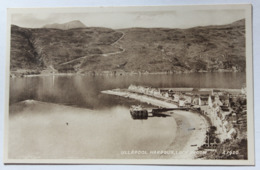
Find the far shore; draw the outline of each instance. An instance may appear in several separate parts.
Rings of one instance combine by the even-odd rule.
[[[189,135],[189,137],[187,137],[183,138],[187,140],[185,146],[181,146],[183,152],[184,151],[188,152],[187,154],[175,155],[174,154],[174,158],[179,158],[192,159],[196,156],[195,152],[196,152],[198,147],[202,146],[206,137],[206,132],[210,124],[211,123],[201,115],[188,111],[174,111],[173,117],[180,119],[183,122],[186,122],[187,126],[195,128]],[[110,90],[102,91],[102,93],[106,94],[119,96],[133,99],[159,107],[162,107],[177,108],[177,104],[170,103],[161,99],[157,99],[153,97],[150,96],[133,93],[126,90],[114,89],[116,90]],[[177,132],[179,136],[184,135],[181,133],[186,133],[188,132],[182,131],[180,126],[184,125],[181,123],[182,124],[178,126],[178,128]],[[176,150],[176,148],[171,148],[171,146],[167,149],[170,150]],[[184,144],[184,141],[176,141],[183,144]]]
[[[32,74],[24,72],[19,72],[11,71],[10,77],[14,78],[17,77],[32,77],[51,76],[72,76],[76,75],[87,76],[102,76],[106,75],[111,76],[115,76],[134,75],[158,75],[163,74],[161,75],[170,74],[168,75],[175,74],[181,74],[200,73],[223,73],[227,72],[228,73],[232,72],[235,73],[240,72],[244,72],[242,71],[224,70],[218,70],[210,71],[201,70],[197,71],[178,71],[174,72],[170,71],[154,72],[145,72],[147,71],[141,72],[142,71],[138,72],[132,71],[133,72],[115,71],[105,71],[95,72],[90,71],[86,73],[76,73],[78,72],[72,73],[57,73],[59,72],[53,73],[46,73]]]

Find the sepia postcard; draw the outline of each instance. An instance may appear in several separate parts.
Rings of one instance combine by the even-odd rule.
[[[6,95],[4,163],[9,164],[17,163],[26,164],[139,164],[194,165],[254,165],[254,136],[252,30],[251,5],[247,4],[224,5],[157,6],[115,7],[42,8],[8,8],[7,23]]]

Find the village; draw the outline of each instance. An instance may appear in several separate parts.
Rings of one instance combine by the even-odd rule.
[[[226,140],[230,140],[243,139],[247,137],[247,116],[246,93],[246,88],[236,89],[231,89],[195,88],[154,88],[142,86],[130,85],[128,89],[130,92],[142,94],[154,97],[167,102],[176,104],[180,108],[189,108],[191,111],[196,112],[206,117],[210,125],[205,143],[201,148],[208,149],[215,149],[218,144]],[[213,133],[215,134],[208,134]]]

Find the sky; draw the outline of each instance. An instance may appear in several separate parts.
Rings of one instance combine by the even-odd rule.
[[[90,27],[106,27],[115,29],[135,27],[154,27],[177,28],[188,28],[197,26],[218,25],[228,24],[241,19],[245,18],[245,11],[242,9],[233,8],[229,9],[225,8],[210,9],[206,8],[201,9],[188,7],[183,8],[177,7],[172,8],[168,7],[163,8],[157,7],[127,7],[100,7],[98,8],[70,8],[28,9],[22,9],[12,10],[11,15],[11,24],[29,28],[40,28],[47,24],[60,23],[64,23],[75,20],[79,20],[87,26]]]

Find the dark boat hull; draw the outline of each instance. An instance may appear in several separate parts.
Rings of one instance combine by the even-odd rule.
[[[148,119],[148,111],[146,110],[140,110],[138,111],[130,111],[131,115],[133,119]]]

